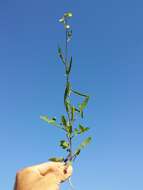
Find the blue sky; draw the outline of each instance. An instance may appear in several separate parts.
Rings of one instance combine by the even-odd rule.
[[[75,189],[122,190],[143,190],[143,154],[142,150],[143,144],[143,125],[142,116],[143,108],[142,103],[143,91],[142,87],[143,79],[142,73],[143,67],[143,1],[139,0],[114,0],[86,1],[77,0],[67,1],[63,0],[59,1],[39,0],[12,0],[0,0],[0,148],[1,152],[0,161],[0,189],[7,190],[11,190],[13,185],[16,171],[20,168],[31,165],[47,161],[49,157],[63,155],[63,153],[57,145],[59,140],[63,138],[63,134],[56,129],[42,122],[38,117],[42,114],[47,114],[59,118],[64,111],[63,100],[63,93],[65,80],[63,66],[60,62],[57,55],[57,44],[60,43],[63,47],[64,31],[58,20],[66,11],[73,11],[73,16],[71,23],[73,30],[73,37],[71,49],[71,53],[73,56],[73,66],[71,80],[74,88],[89,94],[91,98],[88,106],[85,112],[85,119],[82,123],[92,128],[89,133],[93,136],[93,141],[89,147],[81,153],[80,157],[74,165],[74,170],[73,181]],[[67,184],[63,184],[62,190],[67,189]]]

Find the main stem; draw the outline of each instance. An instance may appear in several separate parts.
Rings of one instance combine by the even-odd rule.
[[[68,61],[67,63],[68,59],[68,40],[67,42],[68,38],[68,32],[66,28],[66,36],[65,41],[66,39],[65,44],[65,65],[66,79],[66,84],[70,83],[69,82],[69,74],[67,74],[67,71],[66,73],[68,66]],[[71,161],[72,159],[72,139],[71,135],[70,138],[67,134],[67,136],[69,143],[69,154],[67,159]],[[72,128],[71,122],[70,115],[68,111],[67,112],[69,125],[71,125]],[[66,23],[67,25],[67,21],[66,19]]]

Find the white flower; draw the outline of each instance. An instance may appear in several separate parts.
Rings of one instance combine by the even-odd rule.
[[[69,29],[70,27],[70,25],[65,25],[67,24],[64,25],[66,29]]]
[[[63,16],[60,20],[59,18],[59,22],[61,23],[64,23],[65,20]]]
[[[72,17],[73,16],[71,12],[68,12],[63,15],[66,17]]]

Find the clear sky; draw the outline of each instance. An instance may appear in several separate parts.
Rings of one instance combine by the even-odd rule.
[[[70,1],[62,0],[12,0],[0,0],[0,153],[0,190],[11,190],[13,185],[16,171],[23,167],[47,161],[50,156],[61,156],[64,154],[57,145],[63,134],[55,128],[46,124],[38,118],[42,114],[47,114],[59,118],[64,111],[63,100],[63,95],[65,80],[63,66],[60,62],[57,55],[57,44],[60,43],[63,47],[64,33],[63,27],[58,23],[58,19],[67,11],[73,11],[73,16],[71,23],[73,30],[73,37],[71,49],[71,53],[73,56],[73,67],[71,80],[74,88],[89,94],[91,98],[88,106],[85,112],[85,119],[82,123],[92,128],[89,133],[93,136],[93,142],[82,152],[80,157],[74,165],[74,169],[73,182],[76,190],[98,189],[99,190],[143,190],[143,122],[142,118],[143,108],[143,87],[142,89],[143,80],[143,1],[139,0],[83,0],[74,0]],[[65,183],[61,190],[65,190],[69,187]]]

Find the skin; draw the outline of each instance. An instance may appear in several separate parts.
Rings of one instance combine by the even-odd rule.
[[[57,162],[48,162],[46,163],[45,163],[29,167],[23,169],[17,172],[14,190],[59,190],[60,186],[60,182],[61,183],[67,180],[72,174],[72,166],[70,165],[65,165],[65,163]]]

